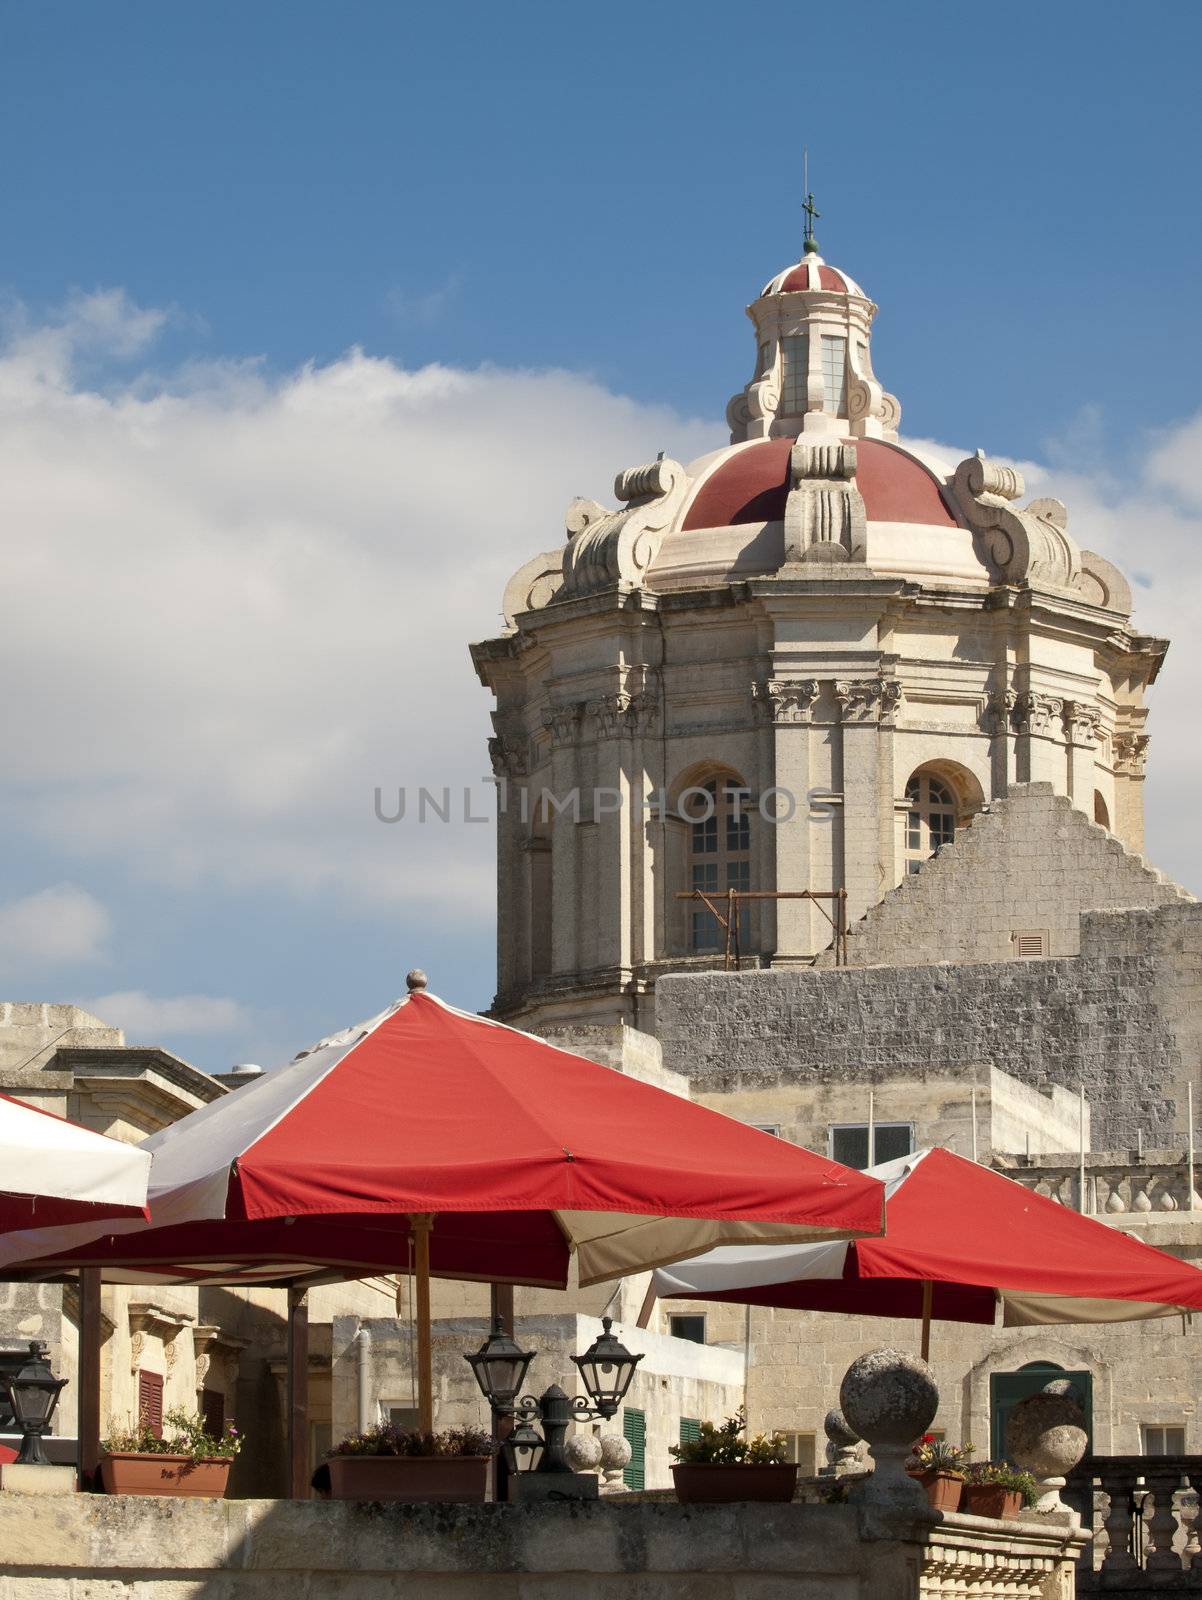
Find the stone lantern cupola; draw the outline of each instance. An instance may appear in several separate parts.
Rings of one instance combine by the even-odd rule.
[[[878,308],[848,274],[825,263],[809,239],[801,261],[777,274],[747,309],[756,331],[757,355],[754,378],[729,402],[726,414],[733,444],[748,440],[812,433],[895,440],[900,416],[898,399],[885,391],[873,373],[870,347],[871,325]]]

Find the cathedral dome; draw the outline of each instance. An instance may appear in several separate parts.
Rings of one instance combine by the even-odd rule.
[[[761,297],[771,295],[819,290],[867,298],[862,288],[842,270],[827,264],[816,252],[808,251],[801,261],[777,274],[761,291]]]
[[[786,436],[748,443],[720,452],[693,492],[679,524],[681,531],[783,521],[791,484],[790,461],[795,438]],[[880,440],[847,440],[856,447],[855,483],[863,499],[868,522],[923,524],[953,528],[958,525],[943,496],[943,484],[932,468],[907,449]]]

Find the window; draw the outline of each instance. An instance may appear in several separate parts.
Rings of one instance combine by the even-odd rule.
[[[829,1130],[829,1152],[832,1159],[846,1166],[861,1170],[869,1166],[900,1158],[913,1151],[913,1129],[910,1123],[877,1122],[873,1125],[871,1154],[869,1148],[869,1125],[865,1123],[834,1125]]]
[[[674,1314],[669,1317],[669,1333],[674,1337],[702,1344],[706,1343],[706,1320],[704,1314],[690,1314],[680,1315]]]
[[[206,1432],[218,1438],[222,1436],[225,1426],[225,1397],[222,1392],[209,1389],[202,1389],[200,1395],[200,1410]]]
[[[759,1131],[770,1134],[776,1137],[781,1137],[781,1128],[780,1124],[774,1123],[754,1123],[748,1125]]]
[[[769,343],[763,343],[759,345],[758,356],[757,375],[761,378],[767,374],[769,366],[770,351],[771,347]]]
[[[802,415],[808,410],[808,337],[803,334],[784,337],[781,341],[782,362],[781,415]]]
[[[689,822],[689,888],[707,893],[720,908],[728,890],[745,891],[751,888],[749,795],[737,780],[716,780],[687,793],[684,813]],[[695,953],[716,952],[726,949],[726,931],[702,902],[692,902],[688,945]],[[750,927],[748,906],[738,906],[738,949],[744,953],[748,947]]]
[[[918,872],[927,859],[954,840],[957,808],[953,791],[943,780],[927,772],[919,771],[908,781],[905,792],[907,802],[905,852],[906,872],[910,874]]]
[[[1185,1430],[1183,1426],[1171,1425],[1143,1425],[1142,1430],[1142,1453],[1146,1456],[1180,1456],[1185,1454]]]
[[[782,1433],[787,1443],[787,1461],[797,1464],[803,1477],[814,1476],[816,1469],[816,1448],[815,1435],[811,1433],[802,1433],[785,1430],[776,1430]]]
[[[161,1374],[139,1369],[138,1374],[138,1425],[148,1427],[155,1437],[161,1438],[163,1425],[163,1400],[164,1380]]]
[[[417,1409],[413,1406],[381,1399],[380,1403],[381,1420],[399,1429],[416,1429],[419,1424],[419,1415]]]
[[[623,1435],[631,1449],[631,1457],[622,1475],[626,1489],[641,1490],[645,1488],[645,1458],[646,1424],[645,1414],[643,1410],[625,1406],[623,1410]]]
[[[1101,792],[1095,790],[1093,804],[1094,822],[1109,830],[1110,826],[1109,811],[1105,800]]]
[[[824,409],[840,416],[845,415],[847,406],[846,337],[823,335],[821,342],[823,385],[824,393]]]
[[[696,1441],[700,1438],[701,1426],[699,1419],[680,1417],[679,1422],[679,1443],[684,1444]]]

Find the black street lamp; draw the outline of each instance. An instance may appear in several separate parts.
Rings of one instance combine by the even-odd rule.
[[[613,1419],[629,1388],[643,1355],[630,1353],[612,1334],[612,1319],[602,1319],[603,1332],[584,1354],[572,1357],[590,1399],[569,1397],[561,1387],[553,1384],[538,1398],[517,1395],[534,1352],[523,1352],[498,1324],[477,1352],[466,1357],[495,1415],[514,1419],[514,1425],[504,1442],[503,1453],[507,1467],[524,1479],[558,1477],[559,1483],[545,1482],[545,1487],[567,1497],[596,1495],[596,1478],[572,1472],[564,1453],[565,1433],[572,1422]]]
[[[17,1372],[6,1374],[4,1379],[12,1412],[17,1424],[24,1432],[16,1464],[50,1465],[42,1446],[41,1436],[49,1424],[61,1392],[69,1380],[54,1377],[47,1358],[47,1346],[38,1340],[29,1343],[29,1355]]]

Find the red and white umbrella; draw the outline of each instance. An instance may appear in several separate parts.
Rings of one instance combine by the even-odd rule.
[[[327,1039],[283,1067],[200,1109],[150,1139],[154,1224],[0,1240],[0,1266],[6,1274],[42,1278],[80,1267],[99,1267],[108,1281],[301,1284],[415,1269],[419,1323],[419,1401],[423,1418],[431,1415],[427,1295],[429,1275],[564,1287],[573,1254],[582,1285],[610,1279],[733,1241],[768,1245],[881,1231],[884,1189],[878,1181],[541,1040],[414,992],[368,1023]]]
[[[1089,1216],[1073,1211],[990,1169],[938,1147],[868,1169],[886,1184],[886,1231],[883,1237],[827,1244],[807,1244],[768,1251],[752,1247],[719,1248],[654,1273],[653,1287],[660,1298],[686,1298],[865,1315],[924,1319],[924,1346],[930,1318],[993,1324],[1000,1303],[1005,1326],[1108,1322],[1160,1317],[1202,1307],[1202,1271]]]
[[[118,1217],[145,1217],[151,1156],[144,1148],[113,1139],[0,1093],[0,1234],[74,1223],[99,1222]]]

